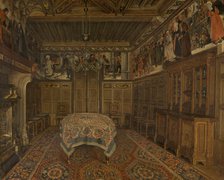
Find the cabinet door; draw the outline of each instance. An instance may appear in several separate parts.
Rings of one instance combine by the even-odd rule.
[[[178,112],[180,111],[181,91],[181,77],[180,73],[173,73],[169,76],[171,76],[170,83],[170,87],[171,85],[170,89],[171,99],[170,97],[171,102],[170,107],[171,105],[171,110]]]
[[[167,141],[166,148],[169,149],[177,154],[178,154],[179,138],[180,120],[178,116],[168,115],[168,119],[167,123],[168,121],[167,130]]]
[[[195,68],[195,87],[194,104],[194,113],[202,115],[204,115],[206,114],[207,100],[207,66],[205,65],[201,66],[199,66]]]
[[[190,161],[193,161],[194,145],[194,125],[193,121],[185,119],[182,119],[181,122],[181,131],[180,148],[180,156],[182,156],[186,158]]]
[[[182,104],[182,111],[186,113],[192,113],[192,107],[193,91],[193,70],[191,69],[189,70],[185,70],[183,73],[183,89],[182,93],[183,91]]]

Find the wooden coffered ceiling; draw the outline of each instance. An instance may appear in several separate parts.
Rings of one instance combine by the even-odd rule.
[[[87,44],[88,46],[101,48],[122,47],[128,50],[140,45],[143,41],[150,37],[150,34],[163,23],[172,16],[179,10],[183,8],[193,0],[88,0],[88,13],[90,28],[90,39]],[[82,23],[84,15],[84,0],[25,0],[23,7],[29,15],[27,22],[27,30],[35,36],[42,44],[42,48],[45,49],[67,47],[76,47],[85,46],[82,37]]]

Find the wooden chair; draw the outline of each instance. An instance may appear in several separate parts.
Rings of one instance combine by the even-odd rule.
[[[109,116],[114,122],[116,126],[116,127],[120,127],[121,125],[121,119],[120,106],[119,102],[114,102],[110,104],[109,112]]]
[[[126,128],[130,128],[131,130],[132,126],[132,117],[131,113],[125,113],[124,117],[125,125]]]
[[[141,122],[145,121],[146,117],[147,119],[148,113],[148,106],[146,105],[141,105],[143,106],[139,106],[137,113],[137,114],[138,115],[133,117],[134,121],[133,119],[134,122],[133,125],[135,126],[135,130],[140,133],[140,128]]]
[[[135,127],[136,129],[137,123],[137,118],[135,118],[139,116],[138,106],[135,104],[133,108],[133,114],[132,112],[133,116],[131,123],[131,128],[135,130],[136,130]]]
[[[152,108],[148,108],[147,115],[142,121],[140,121],[139,129],[140,134],[143,134],[146,138],[150,137],[148,136],[151,135],[152,139],[154,134],[155,120],[153,116],[153,110]]]
[[[57,102],[57,106],[56,121],[56,125],[60,125],[60,121],[66,116],[69,114],[69,106],[67,102],[59,102],[58,104]]]

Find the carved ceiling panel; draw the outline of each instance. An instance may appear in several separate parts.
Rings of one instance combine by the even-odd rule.
[[[130,49],[139,46],[153,35],[160,27],[181,10],[194,0],[24,0],[19,3],[24,4],[22,9],[27,9],[28,14],[27,31],[30,31],[45,47],[55,46],[60,47],[80,45],[82,41],[82,25],[84,14],[84,9],[85,1],[87,1],[88,7],[88,15],[90,23],[90,43],[93,46],[99,46],[104,44],[108,47],[110,43],[112,48],[115,46]]]

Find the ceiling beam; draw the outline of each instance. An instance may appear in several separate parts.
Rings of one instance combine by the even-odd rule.
[[[131,43],[123,41],[121,42],[109,41],[101,42],[103,41],[97,42],[98,41],[94,42],[90,42],[92,41],[86,43],[82,41],[74,41],[70,42],[42,42],[42,47],[86,47],[84,46],[89,47],[129,47]]]
[[[113,22],[123,22],[121,21],[132,22],[134,21],[139,22],[149,22],[153,16],[157,16],[159,15],[156,9],[144,9],[140,10],[132,9],[127,9],[124,16],[120,15],[121,14],[116,15],[112,14],[107,14],[97,11],[93,12],[89,12],[89,15],[90,21],[97,22],[109,21]],[[70,14],[62,15],[64,14],[52,16],[46,16],[42,15],[38,14],[40,15],[31,15],[28,19],[28,21],[33,22],[71,22],[80,21],[83,19],[83,15],[81,14]]]
[[[164,6],[161,6],[158,10],[159,14],[161,14],[161,15],[171,6],[172,6],[175,1],[176,0],[169,0],[171,1],[167,1],[163,2]]]
[[[106,13],[111,13],[112,12],[111,9],[106,6],[102,4],[102,0],[100,0],[100,2],[97,0],[91,0],[91,2],[95,4],[95,5],[99,7]]]
[[[139,4],[139,7],[143,7],[151,0],[141,0]]]

